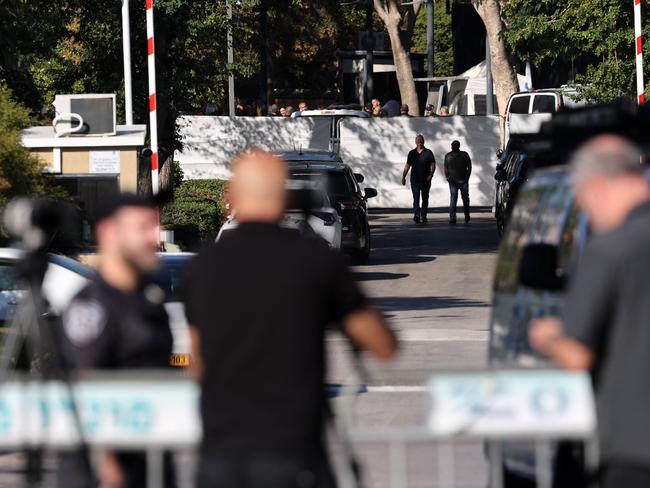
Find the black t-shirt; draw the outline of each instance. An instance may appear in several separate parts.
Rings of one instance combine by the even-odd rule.
[[[144,286],[135,293],[126,293],[109,285],[102,278],[98,278],[83,289],[73,300],[63,315],[62,319],[64,334],[68,344],[73,349],[79,367],[103,369],[158,368],[168,367],[172,348],[173,337],[170,330],[168,317],[163,304],[164,292],[154,284]]]
[[[343,317],[364,306],[365,300],[341,256],[333,252],[318,239],[302,237],[295,231],[264,223],[243,223],[218,243],[199,254],[189,266],[185,281],[186,311],[189,323],[198,328],[204,367],[201,404],[204,434],[203,449],[210,452],[244,453],[254,450],[297,453],[320,447],[322,424],[327,405],[324,390],[324,333],[326,325],[339,323]]]
[[[601,456],[604,462],[616,461],[650,466],[650,382],[648,378],[650,370],[650,252],[650,202],[636,208],[620,228],[609,233],[595,236],[587,245],[571,284],[563,313],[563,320],[567,334],[590,347],[595,353],[594,374]]]
[[[456,151],[453,150],[445,155],[444,166],[449,179],[451,181],[458,184],[463,184],[468,181],[472,170],[471,158],[467,152],[458,150]]]
[[[407,158],[407,163],[411,168],[411,181],[415,181],[420,183],[425,181],[431,174],[431,165],[435,163],[435,158],[433,153],[429,148],[424,148],[424,150],[419,154],[416,148],[410,151]],[[435,172],[435,165],[434,170]]]

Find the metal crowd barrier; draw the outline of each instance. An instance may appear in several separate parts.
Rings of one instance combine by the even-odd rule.
[[[426,421],[421,425],[393,427],[354,427],[351,415],[344,415],[345,427],[352,445],[385,444],[389,447],[389,487],[394,488],[407,488],[408,482],[407,445],[429,444],[436,446],[438,458],[436,480],[439,487],[456,487],[453,446],[459,443],[477,442],[484,443],[489,467],[489,487],[498,488],[504,486],[502,443],[514,441],[534,441],[535,478],[538,488],[550,488],[552,484],[554,441],[569,441],[584,443],[585,472],[595,473],[599,460],[594,402],[590,379],[586,373],[539,369],[518,369],[514,370],[488,370],[440,373],[431,375],[424,389],[427,398]],[[356,488],[354,480],[348,475],[341,488]]]
[[[386,443],[390,446],[391,488],[407,488],[406,445],[418,443],[439,443],[438,483],[442,487],[454,487],[453,452],[449,444],[454,442],[481,441],[487,444],[490,467],[490,487],[503,487],[502,466],[500,442],[527,439],[536,440],[538,488],[550,487],[552,467],[551,441],[563,438],[585,442],[586,464],[592,470],[599,464],[595,436],[595,412],[590,380],[586,374],[553,370],[494,370],[490,371],[450,372],[431,375],[424,389],[428,400],[426,421],[419,425],[396,427],[357,427],[350,422],[350,416],[344,415],[339,420],[340,432],[353,444]],[[94,449],[112,449],[146,451],[148,463],[148,488],[160,488],[163,484],[163,451],[193,450],[201,440],[198,385],[180,372],[94,372],[82,374],[74,385],[74,400],[80,414],[84,440]],[[78,445],[80,436],[72,415],[73,404],[65,384],[57,381],[35,381],[27,377],[15,376],[0,386],[0,449],[5,450],[41,447],[52,450],[68,450]],[[342,476],[341,488],[357,488],[353,476]],[[358,387],[343,388],[338,392],[358,394],[366,390]]]

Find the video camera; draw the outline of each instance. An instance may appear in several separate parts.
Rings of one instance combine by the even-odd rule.
[[[517,143],[522,145],[533,166],[537,168],[548,166],[566,164],[574,151],[587,140],[597,135],[606,133],[620,135],[639,145],[647,160],[650,153],[650,105],[638,106],[635,101],[628,99],[619,99],[610,103],[586,106],[573,109],[568,109],[554,114],[551,120],[543,123],[539,132],[535,134],[517,136]]]

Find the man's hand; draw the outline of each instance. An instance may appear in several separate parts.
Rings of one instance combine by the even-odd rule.
[[[553,345],[562,335],[562,324],[556,317],[543,317],[532,322],[529,329],[529,340],[532,347],[539,353],[545,356],[551,355]]]
[[[405,186],[406,184],[406,178],[404,175],[402,178],[402,185]]]
[[[561,321],[553,317],[544,317],[533,322],[530,327],[529,332],[529,340],[531,345],[536,351],[550,359],[563,368],[570,370],[588,370],[592,368],[594,363],[595,358],[594,353],[590,347],[577,340],[567,336],[564,334]]]
[[[124,488],[124,477],[122,469],[117,459],[113,453],[105,453],[102,458],[99,469],[99,479],[100,483],[99,488]]]
[[[432,180],[433,175],[430,175],[426,177],[426,181],[429,182],[433,181]]]

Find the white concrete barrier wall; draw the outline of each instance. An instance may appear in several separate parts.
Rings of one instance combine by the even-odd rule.
[[[408,152],[415,146],[415,135],[422,134],[425,138],[425,145],[434,152],[437,166],[431,189],[429,206],[434,207],[444,207],[449,205],[449,191],[443,169],[444,156],[450,149],[451,141],[458,140],[461,144],[461,149],[467,151],[472,159],[473,169],[470,181],[470,198],[472,206],[493,206],[495,191],[494,176],[496,161],[495,153],[499,146],[498,116],[454,116],[443,118],[412,118],[400,117],[381,119],[345,119],[341,125],[341,156],[356,171],[363,173],[365,177],[364,186],[376,186],[380,194],[370,202],[373,207],[408,207],[412,205],[412,196],[408,177],[406,187],[401,185],[401,177]]]
[[[183,150],[175,152],[175,159],[182,167],[186,179],[229,178],[229,164],[236,155],[250,147],[257,147],[273,151],[288,150],[303,148],[329,149],[330,126],[329,121],[300,118],[262,117],[236,117],[182,116],[177,119],[177,130]]]
[[[470,198],[473,206],[492,206],[494,201],[494,182],[495,152],[499,144],[498,116],[456,116],[446,118],[424,118],[346,119],[341,122],[341,156],[354,170],[363,173],[366,179],[363,185],[376,187],[380,195],[369,203],[374,207],[411,207],[412,199],[409,182],[406,187],[401,186],[401,174],[409,150],[413,148],[415,135],[422,132],[428,147],[432,149],[437,161],[437,168],[430,195],[430,207],[443,207],[449,204],[449,193],[442,167],[444,156],[450,149],[451,140],[461,141],[461,148],[469,153],[473,162],[473,171],[470,181]],[[216,178],[228,178],[230,161],[240,152],[250,147],[259,147],[274,151],[304,148],[327,149],[329,142],[329,121],[321,119],[291,118],[182,116],[178,118],[177,125],[183,149],[176,152],[175,157],[188,179]]]

